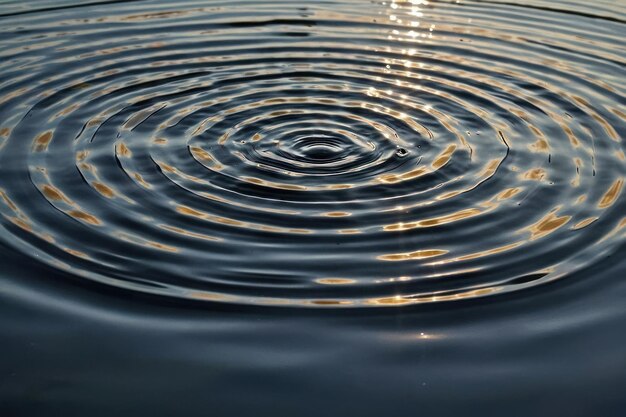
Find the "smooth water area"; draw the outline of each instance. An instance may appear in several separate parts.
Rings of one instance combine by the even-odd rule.
[[[626,1],[455,0],[451,1],[252,1],[148,0],[106,1],[0,1],[0,331],[0,415],[32,415],[415,416],[489,415],[498,416],[621,416],[626,414],[626,70]]]

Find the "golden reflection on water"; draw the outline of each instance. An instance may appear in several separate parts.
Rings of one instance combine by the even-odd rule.
[[[322,279],[317,279],[316,282],[320,284],[327,285],[347,285],[356,284],[357,282],[358,281],[352,279],[338,278],[324,278]]]
[[[74,218],[85,222],[92,225],[98,226],[102,224],[102,222],[96,217],[90,214],[83,211],[77,210],[72,210],[67,213],[67,214]]]
[[[521,241],[517,242],[503,246],[469,254],[468,255],[458,256],[454,258],[434,262],[427,265],[442,265],[448,263],[460,262],[464,261],[468,261],[503,253],[518,248],[527,242]]]
[[[407,305],[445,301],[450,301],[462,299],[486,296],[502,290],[502,288],[496,287],[492,287],[490,288],[485,288],[461,292],[454,294],[443,294],[421,297],[403,296],[399,295],[391,297],[375,298],[367,301],[368,304],[377,305]]]
[[[402,222],[385,226],[383,227],[384,231],[405,231],[417,228],[427,228],[454,222],[477,216],[483,213],[480,209],[466,209],[451,214],[415,222],[408,222],[406,223]]]
[[[289,228],[277,227],[255,223],[241,221],[229,218],[213,215],[207,212],[200,211],[186,206],[176,206],[176,211],[184,215],[211,222],[225,225],[277,233],[302,234],[308,234],[313,232],[311,230],[303,229]]]
[[[616,180],[606,193],[602,198],[598,205],[599,209],[605,209],[613,205],[621,193],[624,184],[624,180],[620,178]]]
[[[162,228],[169,231],[182,235],[194,238],[211,241],[218,242],[223,240],[214,236],[204,235],[206,234],[192,232],[188,230],[173,226],[165,225],[158,225]]]
[[[572,226],[573,231],[574,230],[579,230],[584,228],[587,227],[595,222],[600,218],[596,217],[591,217],[578,222],[576,225]]]
[[[73,203],[64,195],[62,191],[50,185],[45,185],[41,188],[43,193],[49,200],[58,201],[62,201],[67,203],[68,204],[73,205]]]
[[[116,155],[119,157],[130,158],[132,157],[132,153],[128,147],[122,142],[118,142],[116,146]]]
[[[53,132],[52,131],[48,131],[46,132],[41,134],[35,138],[34,143],[34,150],[37,152],[43,152],[47,150],[49,145],[52,140],[53,136]]]
[[[406,253],[394,254],[382,255],[378,257],[379,260],[386,261],[400,261],[419,260],[431,258],[441,256],[446,254],[450,251],[444,250],[433,249],[429,250],[420,250],[412,252]]]
[[[107,198],[115,198],[116,194],[115,191],[106,185],[98,182],[93,182],[92,185],[99,193]]]
[[[544,217],[536,223],[527,228],[531,234],[531,240],[535,240],[546,236],[556,231],[569,222],[573,218],[570,216],[558,216],[557,213],[560,208],[561,207],[557,207]]]

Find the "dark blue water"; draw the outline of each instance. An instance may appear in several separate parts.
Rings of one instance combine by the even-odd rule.
[[[626,154],[626,3],[622,1],[309,1],[39,1],[0,1],[0,415],[12,416],[210,415],[215,416],[459,416],[626,416]]]

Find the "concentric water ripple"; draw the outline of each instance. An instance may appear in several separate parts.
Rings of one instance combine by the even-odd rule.
[[[608,13],[600,2],[595,9],[558,10],[558,2],[549,9],[498,2],[460,1],[361,2],[346,0],[341,3],[274,1],[218,1],[65,3],[37,10],[3,4],[0,15],[0,238],[4,243],[74,278],[139,292],[211,302],[322,307],[407,305],[483,297],[563,280],[615,253],[626,235],[626,201],[624,197],[626,116],[624,88],[626,14]],[[575,14],[577,26],[566,23]]]

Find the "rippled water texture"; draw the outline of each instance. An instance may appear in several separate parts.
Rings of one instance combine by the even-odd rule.
[[[171,402],[186,401],[179,382],[174,388],[152,378],[189,381],[195,404],[213,404],[225,416],[264,408],[277,414],[303,415],[297,407],[333,393],[347,400],[358,393],[387,392],[384,398],[367,397],[351,408],[338,398],[327,403],[336,413],[415,412],[422,403],[436,416],[440,400],[459,413],[467,401],[505,403],[525,396],[541,400],[524,404],[523,415],[586,415],[594,407],[612,415],[623,404],[626,384],[625,316],[626,158],[623,141],[626,134],[626,3],[622,1],[309,1],[56,1],[0,2],[0,227],[2,327],[12,337],[6,351],[0,402],[15,410],[82,405],[96,408],[115,399],[116,390],[97,377],[170,395]],[[85,361],[102,370],[92,373],[77,364],[51,365],[55,355]],[[566,403],[564,397],[586,391],[583,379],[594,386],[590,400]],[[127,411],[144,400],[117,397]],[[24,364],[29,347],[40,352],[37,360]],[[81,339],[82,327],[95,334],[90,341]],[[80,385],[100,391],[87,397]],[[582,334],[594,335],[595,344],[585,343]],[[461,391],[449,376],[469,387]],[[138,366],[131,377],[127,362]],[[205,402],[196,395],[206,387]]]

